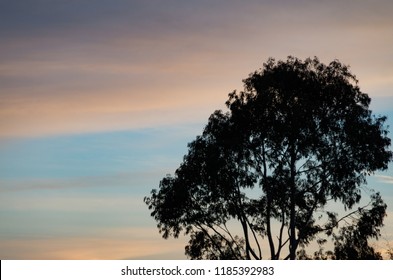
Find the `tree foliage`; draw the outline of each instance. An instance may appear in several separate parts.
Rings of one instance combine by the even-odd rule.
[[[378,170],[386,170],[392,157],[385,116],[374,116],[369,108],[371,100],[367,94],[361,92],[356,78],[346,66],[335,60],[326,65],[315,58],[303,61],[290,56],[286,61],[268,60],[261,69],[252,73],[244,81],[244,91],[230,93],[227,103],[228,112],[216,111],[211,115],[202,134],[188,145],[189,150],[173,176],[169,175],[161,180],[158,190],[154,189],[145,200],[163,238],[176,237],[182,232],[191,237],[185,253],[192,259],[295,259],[311,241],[318,240],[320,235],[324,234],[335,242],[335,254],[344,258],[366,258],[374,252],[349,252],[348,248],[365,246],[368,237],[378,237],[378,228],[383,225],[386,207],[378,193],[372,194],[372,202],[366,207],[355,208],[360,202],[367,176]],[[348,213],[339,218],[338,213],[326,210],[331,203],[341,204]],[[354,224],[338,229],[343,222]],[[261,245],[266,240],[268,246]]]

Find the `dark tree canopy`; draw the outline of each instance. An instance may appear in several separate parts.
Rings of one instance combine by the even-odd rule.
[[[358,208],[367,176],[378,170],[385,170],[392,159],[387,129],[384,125],[386,116],[374,116],[369,108],[371,99],[359,89],[356,78],[346,66],[335,60],[326,66],[316,58],[303,61],[290,56],[286,61],[268,60],[259,71],[252,73],[244,81],[244,91],[231,93],[227,102],[228,112],[217,111],[212,114],[202,134],[188,145],[189,150],[182,163],[173,176],[169,175],[161,180],[158,190],[154,189],[145,200],[164,238],[177,237],[182,232],[191,237],[185,253],[192,259],[293,259],[298,258],[310,242],[316,240],[321,244],[326,241],[321,235],[333,240],[337,258],[369,258],[374,252],[368,252],[367,238],[379,236],[386,207],[378,193],[371,193],[372,202],[367,206]],[[343,205],[346,212],[341,216],[327,207],[332,203]],[[345,248],[364,247],[364,251],[352,253]],[[339,229],[344,220],[348,226]],[[358,235],[364,236],[359,242]]]

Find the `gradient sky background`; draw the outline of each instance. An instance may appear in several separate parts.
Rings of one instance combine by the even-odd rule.
[[[223,109],[228,93],[236,89],[242,90],[242,80],[251,72],[260,68],[268,58],[285,59],[289,54],[302,58],[318,56],[324,64],[336,59],[349,65],[359,80],[360,89],[372,97],[371,109],[377,114],[387,115],[392,128],[393,119],[393,0],[348,1],[342,0],[319,1],[293,0],[251,1],[207,1],[37,0],[0,0],[0,259],[183,259],[185,240],[162,240],[143,200],[167,173],[173,173],[187,151],[187,143],[200,133],[210,114],[216,109]],[[381,192],[388,205],[388,215],[382,232],[383,240],[375,246],[385,246],[388,239],[393,246],[393,165],[387,172],[379,172],[369,180],[369,186]]]

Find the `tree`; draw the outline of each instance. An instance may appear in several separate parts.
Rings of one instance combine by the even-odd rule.
[[[393,156],[389,148],[391,142],[384,124],[386,116],[373,116],[369,106],[371,100],[367,94],[361,92],[356,78],[347,67],[336,60],[327,65],[314,58],[303,61],[289,56],[286,61],[268,60],[261,69],[252,73],[244,81],[244,91],[230,93],[227,103],[228,112],[217,111],[212,114],[202,134],[188,145],[189,151],[173,176],[168,175],[160,181],[159,190],[153,189],[150,196],[144,199],[157,223],[158,228],[164,239],[172,236],[177,238],[182,231],[191,237],[185,253],[192,259],[295,259],[303,249],[313,241],[323,242],[320,236],[324,235],[336,242],[337,253],[345,251],[355,238],[350,234],[361,233],[366,229],[371,231],[368,236],[377,237],[386,208],[378,193],[372,194],[373,204],[353,210],[360,202],[367,177],[378,170],[386,170]],[[342,205],[346,212],[340,219],[337,211],[328,210],[331,204]],[[338,232],[340,225],[357,216],[357,226],[343,228]],[[378,210],[378,217],[371,215]],[[267,255],[264,248],[268,248]]]

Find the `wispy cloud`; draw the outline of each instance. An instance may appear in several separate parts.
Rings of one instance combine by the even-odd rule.
[[[40,3],[29,8],[13,4],[4,5],[2,21],[10,28],[0,30],[6,39],[0,46],[0,96],[0,137],[17,137],[131,129],[177,123],[204,121],[214,109],[222,108],[228,92],[241,88],[241,79],[254,70],[269,56],[281,58],[291,54],[303,57],[316,55],[327,60],[338,58],[351,65],[358,76],[365,91],[378,95],[389,95],[388,88],[392,86],[392,64],[388,59],[393,39],[389,36],[392,19],[386,13],[392,5],[389,1],[380,1],[376,4],[352,7],[350,15],[342,11],[348,11],[347,4],[337,1],[326,4],[304,1],[295,5],[291,2],[283,1],[289,8],[278,2],[274,4],[251,1],[245,3],[216,1],[212,3],[185,3],[174,1],[164,4],[159,1],[152,5],[145,2],[130,2],[116,1],[108,8],[103,1],[97,1],[93,10],[84,0],[73,3],[66,1],[56,1],[56,6],[44,1],[48,9],[38,9]],[[320,10],[329,11],[321,15]]]
[[[381,175],[375,175],[376,178],[381,182],[389,184],[393,184],[393,176]]]
[[[184,250],[184,240],[169,240],[163,241],[158,234],[153,234],[151,229],[139,228],[138,228],[117,230],[117,233],[107,232],[97,233],[89,236],[67,237],[54,237],[46,236],[42,238],[26,238],[22,239],[18,238],[12,238],[5,240],[0,240],[0,255],[1,259],[69,259],[101,259],[105,260],[112,259],[148,259],[157,256],[166,259],[185,259]]]

